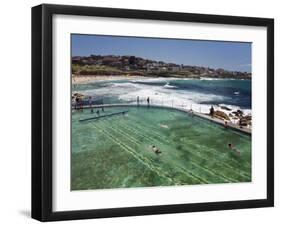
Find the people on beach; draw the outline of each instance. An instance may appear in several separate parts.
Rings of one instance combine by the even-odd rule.
[[[102,112],[104,112],[104,107],[102,107]]]
[[[139,96],[137,96],[137,104],[139,107]]]
[[[147,104],[149,108],[150,102],[150,98],[148,96],[147,100]]]
[[[100,115],[100,111],[98,109],[96,112],[98,115],[99,117]]]
[[[212,105],[210,109],[209,115],[212,117],[214,116],[214,107]]]
[[[228,143],[228,145],[229,149],[230,149],[236,153],[236,154],[240,155],[240,151],[236,148],[235,148],[234,144],[230,143]]]

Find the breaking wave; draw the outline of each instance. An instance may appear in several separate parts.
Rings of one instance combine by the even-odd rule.
[[[216,92],[212,93],[208,93],[204,92],[204,89],[186,89],[178,88],[174,83],[175,80],[182,82],[189,82],[182,79],[172,78],[149,78],[145,79],[139,79],[127,81],[112,81],[104,83],[102,85],[90,88],[83,91],[84,94],[102,98],[103,97],[112,97],[116,98],[121,102],[136,102],[138,97],[141,103],[146,103],[148,96],[151,104],[164,105],[170,105],[187,108],[191,108],[196,111],[200,111],[203,113],[207,113],[212,105],[219,107],[223,105],[228,107],[233,110],[241,109],[241,106],[233,104],[233,97],[225,95],[220,95]],[[251,113],[251,109],[243,108],[247,113]],[[200,80],[198,80],[199,84]]]

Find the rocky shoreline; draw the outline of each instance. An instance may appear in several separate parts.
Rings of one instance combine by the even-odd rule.
[[[231,122],[240,126],[243,127],[251,128],[252,126],[252,116],[251,114],[247,114],[245,113],[241,110],[240,109],[234,110],[225,106],[220,106],[220,110],[215,110],[213,116],[214,117],[224,121]]]

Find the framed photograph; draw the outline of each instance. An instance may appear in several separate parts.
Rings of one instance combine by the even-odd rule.
[[[47,221],[141,215],[264,207],[274,206],[274,23],[273,19],[152,11],[43,4],[32,8],[32,217],[41,221]]]

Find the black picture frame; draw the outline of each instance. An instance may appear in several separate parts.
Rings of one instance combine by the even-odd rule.
[[[274,19],[260,18],[197,14],[155,11],[134,10],[128,9],[106,8],[75,6],[57,5],[43,4],[32,8],[32,218],[42,221],[71,220],[76,219],[99,218],[159,214],[202,211],[221,210],[264,207],[269,207],[274,206]],[[52,209],[52,119],[53,104],[52,83],[52,19],[55,14],[105,17],[173,21],[235,25],[260,26],[267,28],[267,140],[267,199],[262,199],[252,200],[201,203],[189,204],[175,204],[155,206],[148,206],[124,208],[118,208],[55,212]]]

